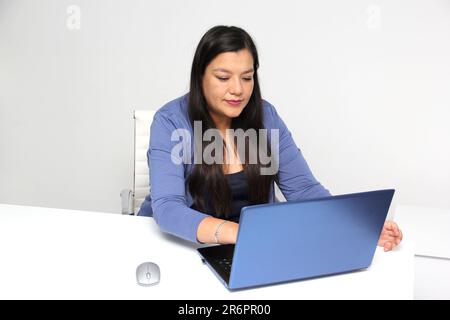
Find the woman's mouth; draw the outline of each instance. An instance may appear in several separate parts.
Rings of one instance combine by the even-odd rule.
[[[229,105],[234,106],[239,106],[242,102],[242,100],[225,100]]]

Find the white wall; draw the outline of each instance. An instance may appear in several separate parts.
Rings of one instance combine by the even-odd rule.
[[[277,107],[293,133],[317,178],[335,194],[389,187],[397,188],[396,203],[450,208],[450,153],[449,148],[450,126],[450,0],[421,1],[401,0],[379,1],[360,0],[332,1],[190,0],[155,1],[59,0],[0,0],[0,203],[5,203],[113,212],[120,212],[119,191],[132,185],[133,109],[156,108],[187,91],[191,64],[195,48],[202,35],[211,27],[218,24],[236,25],[244,28],[252,35],[259,48],[263,96]],[[69,15],[66,11],[71,4],[81,9],[81,30],[67,28]]]

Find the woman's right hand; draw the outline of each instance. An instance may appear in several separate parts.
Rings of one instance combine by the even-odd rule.
[[[229,221],[223,225],[220,233],[218,237],[220,242],[220,243],[229,244],[235,244],[237,240],[238,231],[239,227],[239,224],[231,221]]]

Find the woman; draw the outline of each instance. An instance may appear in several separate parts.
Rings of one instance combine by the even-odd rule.
[[[138,215],[152,216],[163,231],[193,242],[231,244],[236,243],[240,210],[243,206],[263,203],[274,202],[274,181],[278,185],[288,201],[308,199],[331,195],[314,177],[300,151],[295,144],[288,129],[271,104],[262,99],[257,74],[259,64],[257,50],[250,36],[243,30],[237,27],[217,26],[209,30],[202,38],[196,50],[192,67],[189,93],[168,103],[157,112],[152,123],[150,144],[148,154],[152,190],[142,205]],[[402,233],[394,222],[386,221],[378,244],[387,251],[392,249],[402,241]],[[278,133],[275,145],[271,136],[257,136],[256,144],[246,139],[243,153],[238,147],[236,137],[231,135],[232,129],[245,131],[266,129]],[[223,161],[205,161],[203,157],[209,147],[204,135],[214,129],[219,133],[214,142],[223,142],[221,150],[217,149],[210,154],[213,158],[223,151]],[[262,174],[268,166],[258,152],[264,148],[271,156],[271,165],[276,164],[276,172]],[[183,152],[179,152],[179,142],[183,140]],[[249,161],[254,154],[259,154],[253,162]],[[201,157],[192,161],[196,152]],[[190,138],[197,133],[194,144]]]

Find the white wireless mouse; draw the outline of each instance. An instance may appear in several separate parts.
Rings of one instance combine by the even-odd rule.
[[[142,286],[150,286],[158,284],[160,280],[160,269],[158,265],[152,262],[146,262],[139,265],[136,270],[136,275],[137,283]]]

